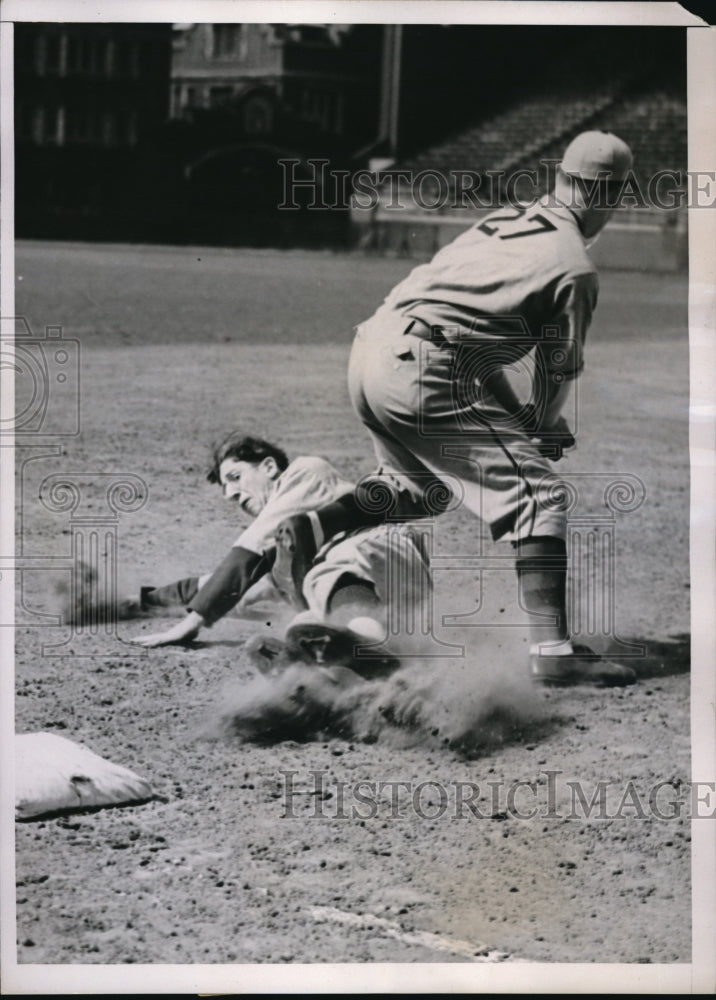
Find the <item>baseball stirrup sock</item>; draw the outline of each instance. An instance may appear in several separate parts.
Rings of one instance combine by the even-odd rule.
[[[566,599],[567,556],[565,542],[561,539],[546,537],[532,538],[517,545],[516,565],[520,605],[528,614],[530,625],[530,637],[533,645],[549,643],[553,644],[569,642],[569,634],[567,628]],[[554,655],[559,655],[560,651],[555,644]],[[564,652],[572,651],[565,648]]]

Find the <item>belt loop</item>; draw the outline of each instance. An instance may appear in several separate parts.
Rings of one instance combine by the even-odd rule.
[[[440,326],[430,326],[430,339],[432,343],[439,347],[444,348],[450,346],[444,335]]]
[[[449,348],[451,345],[442,332],[442,327],[438,325],[433,325],[418,317],[405,313],[405,318],[411,321],[403,330],[403,336],[415,330],[414,336],[427,341],[440,348]],[[417,327],[420,331],[414,329]]]

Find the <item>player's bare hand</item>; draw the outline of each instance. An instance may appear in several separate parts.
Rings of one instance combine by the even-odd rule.
[[[131,641],[149,648],[173,645],[181,645],[189,642],[194,639],[205,622],[203,617],[194,611],[190,611],[185,618],[164,632],[151,634],[147,636],[137,636]]]

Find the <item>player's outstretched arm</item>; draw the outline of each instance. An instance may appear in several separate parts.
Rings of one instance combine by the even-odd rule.
[[[263,556],[239,546],[234,546],[217,568],[203,584],[189,605],[189,609],[199,614],[207,626],[210,626],[234,608],[251,588],[269,570],[269,563]]]
[[[194,639],[205,622],[202,616],[192,611],[183,620],[164,632],[151,634],[147,636],[139,636],[133,639],[134,643],[150,648],[172,645],[180,645]]]
[[[194,639],[203,625],[211,626],[235,606],[249,589],[269,568],[265,557],[236,545],[230,551],[220,565],[203,584],[191,602],[188,615],[180,622],[165,632],[135,638],[134,642],[149,647],[183,644]]]

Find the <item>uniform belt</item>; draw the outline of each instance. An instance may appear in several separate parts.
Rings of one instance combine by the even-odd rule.
[[[440,347],[449,347],[453,346],[445,337],[440,326],[436,325],[430,325],[423,320],[406,312],[405,317],[411,321],[404,331],[405,334],[409,333],[422,339],[430,341]]]

